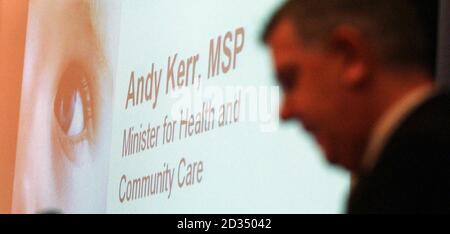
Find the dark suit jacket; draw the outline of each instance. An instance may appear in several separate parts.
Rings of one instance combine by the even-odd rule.
[[[441,91],[416,109],[405,119],[390,138],[385,146],[375,167],[369,174],[361,176],[351,194],[348,205],[348,213],[450,213],[450,91]]]

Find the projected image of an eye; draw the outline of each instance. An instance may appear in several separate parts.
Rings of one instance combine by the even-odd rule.
[[[54,110],[56,119],[64,133],[68,136],[75,136],[81,134],[84,130],[88,121],[90,108],[88,86],[83,70],[76,67],[69,67],[63,74],[57,89],[57,93],[55,97],[54,106]]]

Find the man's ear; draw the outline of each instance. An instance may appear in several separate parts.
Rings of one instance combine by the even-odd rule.
[[[361,31],[354,27],[349,25],[340,25],[331,34],[330,48],[332,52],[342,59],[343,71],[343,82],[350,87],[360,86],[368,80],[370,76],[369,75],[373,61],[368,39],[364,37]]]

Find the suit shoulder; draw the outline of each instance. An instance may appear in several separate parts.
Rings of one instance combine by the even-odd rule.
[[[378,162],[372,172],[360,181],[350,205],[350,210],[358,211],[391,212],[450,212],[450,92],[440,92],[429,99],[413,111],[401,124],[390,138],[383,151]]]
[[[410,147],[417,147],[427,143],[427,145],[431,139],[433,145],[450,145],[450,92],[446,90],[437,93],[431,97],[421,105],[414,109],[405,119],[400,125],[391,137],[390,142],[401,142],[406,141],[415,143],[419,145],[416,145],[409,144]]]

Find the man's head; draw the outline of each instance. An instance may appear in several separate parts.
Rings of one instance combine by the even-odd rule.
[[[323,149],[329,161],[343,166],[350,170],[356,170],[374,124],[390,105],[408,91],[418,86],[429,83],[434,71],[436,27],[436,1],[427,1],[427,6],[421,1],[393,0],[292,0],[283,5],[270,21],[263,36],[264,41],[271,47],[278,79],[284,91],[284,101],[281,112],[282,118],[300,120],[305,128],[314,136]]]

